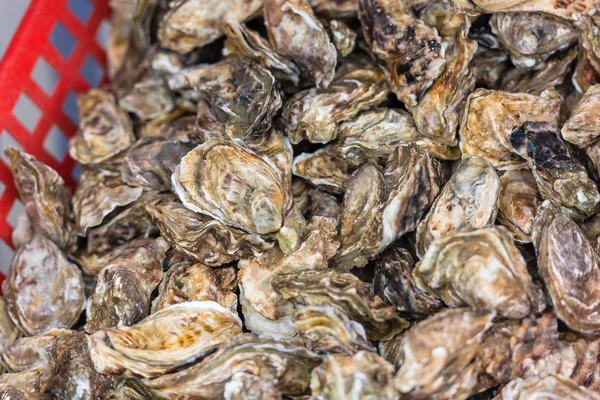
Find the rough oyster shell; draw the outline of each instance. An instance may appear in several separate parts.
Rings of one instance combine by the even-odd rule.
[[[541,394],[549,398],[567,398],[573,400],[596,400],[600,399],[600,394],[594,391],[578,385],[575,381],[561,375],[549,374],[547,375],[537,376],[525,379],[517,378],[504,387],[500,393],[495,399],[500,400],[530,400],[539,399]]]
[[[309,214],[311,217],[316,216],[328,217],[337,219],[341,212],[341,205],[337,198],[329,194],[316,189],[312,189],[308,192],[310,199],[310,205]]]
[[[6,300],[2,297],[0,297],[0,353],[4,353],[7,347],[11,345],[20,335],[20,332],[18,328],[14,323],[11,318],[8,311],[8,306]]]
[[[293,161],[292,170],[293,175],[303,178],[319,189],[335,194],[339,194],[343,193],[350,176],[348,172],[348,164],[338,156],[333,147],[326,146],[312,153],[303,153],[295,157]]]
[[[501,188],[500,192],[497,218],[499,222],[505,226],[514,236],[515,241],[522,243],[527,243],[531,242],[531,235],[534,219],[536,215],[537,209],[543,200],[540,194],[534,177],[530,170],[514,170],[503,173],[500,177],[500,184]]]
[[[358,0],[308,0],[315,13],[325,15],[334,18],[352,18],[357,16],[358,10]]]
[[[600,136],[600,118],[596,113],[600,99],[600,85],[592,85],[585,93],[570,116],[561,129],[562,137],[567,141],[581,148],[587,147],[594,143]]]
[[[331,37],[333,43],[336,49],[339,58],[343,58],[349,55],[354,50],[357,34],[346,24],[340,20],[332,19],[329,23],[329,27],[328,27]]]
[[[546,0],[510,0],[506,1],[498,0],[449,0],[450,6],[458,12],[465,14],[476,16],[483,13],[534,12],[541,12],[553,15],[567,19],[575,19],[582,15],[593,13],[596,9],[596,3],[592,0],[566,0],[562,1]]]
[[[149,120],[170,112],[174,109],[175,105],[167,84],[161,77],[154,79],[149,79],[135,83],[131,91],[119,100],[119,106],[124,110],[136,114],[141,120]]]
[[[0,398],[8,400],[51,400],[54,398],[45,392],[47,385],[47,376],[48,372],[44,366],[38,366],[29,370],[18,373],[7,373],[0,376]]]

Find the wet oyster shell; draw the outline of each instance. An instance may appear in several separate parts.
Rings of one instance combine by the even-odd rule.
[[[523,169],[527,163],[520,157],[511,152],[510,136],[513,131],[527,121],[538,122],[545,122],[555,125],[558,130],[561,119],[560,115],[562,100],[548,93],[538,96],[522,93],[512,93],[482,89],[477,89],[469,97],[464,110],[460,128],[461,150],[464,154],[476,155],[487,159],[497,168],[501,170],[514,169]]]
[[[415,264],[412,257],[408,251],[402,248],[390,248],[384,252],[380,258],[375,262],[375,273],[373,286],[375,294],[382,298],[388,303],[396,307],[397,311],[405,318],[417,319],[421,319],[438,311],[444,308],[444,303],[435,295],[429,293],[418,286],[413,278],[412,273]]]
[[[600,399],[600,394],[594,391],[578,385],[575,381],[561,375],[550,374],[548,375],[537,376],[525,379],[517,378],[504,387],[500,393],[495,399],[498,400],[530,400],[539,399],[542,395],[547,398],[567,398],[573,400],[596,400]]]
[[[61,327],[70,328],[78,319],[84,306],[85,298],[81,273],[77,267],[68,261],[64,253],[51,241],[42,235],[36,234],[28,243],[20,247],[16,252],[6,279],[3,284],[2,290],[6,300],[9,313],[12,319],[22,332],[29,336],[37,334],[54,327]]]
[[[211,400],[223,399],[226,384],[231,381],[236,373],[243,372],[258,377],[263,380],[276,380],[276,388],[283,394],[294,395],[302,394],[308,387],[310,379],[310,372],[321,362],[321,358],[306,349],[270,339],[259,338],[250,334],[243,334],[235,337],[226,342],[217,352],[200,362],[186,369],[154,379],[143,379],[144,385],[152,390],[161,398],[171,398],[184,397]]]
[[[7,347],[9,346],[20,336],[20,332],[18,328],[14,323],[11,318],[8,311],[8,306],[6,300],[2,297],[0,297],[0,353],[4,353]]]
[[[282,111],[281,117],[288,135],[292,143],[296,144],[306,139],[313,143],[327,143],[336,138],[339,123],[349,120],[355,116],[361,111],[366,110],[381,103],[386,99],[389,90],[382,72],[375,65],[362,61],[346,64],[340,69],[327,89],[321,88],[306,89],[296,94],[287,101]]]
[[[567,141],[581,148],[587,147],[594,143],[600,136],[600,117],[597,116],[596,111],[600,102],[600,85],[592,85],[585,93],[570,116],[561,129],[562,137]]]
[[[395,399],[399,396],[392,384],[394,369],[385,359],[374,353],[362,351],[352,355],[329,355],[323,359],[323,363],[313,370],[311,380],[311,387],[312,395],[325,399],[372,399],[390,400]]]
[[[321,23],[315,16],[308,0],[264,0],[264,18],[270,42],[277,53],[293,61],[299,68],[303,78],[307,79],[318,88],[327,88],[333,79],[337,62],[336,48],[331,42],[326,30]]]
[[[141,322],[132,326],[115,328],[98,331],[88,337],[91,358],[97,371],[103,374],[150,378],[157,377],[181,368],[203,358],[230,338],[242,332],[241,328],[242,324],[236,313],[212,301],[192,301],[168,306],[146,318]]]
[[[596,8],[595,2],[591,0],[567,0],[563,1],[541,0],[511,0],[507,1],[493,0],[449,0],[450,6],[458,12],[469,15],[476,16],[483,13],[497,13],[522,12],[526,13],[535,12],[540,12],[553,15],[567,19],[575,19],[582,15],[594,12]]]
[[[292,170],[293,175],[303,178],[319,189],[335,194],[343,194],[350,176],[348,172],[348,164],[338,156],[333,147],[326,146],[312,153],[303,153],[294,157],[293,161]]]
[[[488,160],[472,156],[464,159],[452,177],[446,184],[432,206],[425,219],[419,223],[416,235],[416,252],[418,257],[422,258],[432,241],[448,233],[465,228],[480,228],[492,224],[496,218],[500,188],[499,179],[496,172]]]
[[[69,144],[69,153],[73,159],[82,164],[97,164],[107,160],[129,147],[135,140],[132,124],[126,112],[119,108],[113,95],[109,92],[97,89],[93,89],[80,95],[77,100],[78,110],[81,117],[77,135],[72,138]]]
[[[519,319],[541,312],[546,307],[541,290],[533,284],[524,259],[514,244],[512,235],[503,227],[495,226],[469,231],[460,231],[447,234],[431,243],[422,259],[417,265],[413,273],[417,285],[434,295],[439,296],[449,307],[460,307],[469,306],[476,310],[481,309],[494,310],[501,317]]]
[[[131,91],[119,100],[119,106],[124,110],[136,114],[141,120],[149,120],[172,111],[175,105],[167,84],[164,80],[159,78],[136,82]]]
[[[600,275],[600,261],[594,247],[574,221],[550,202],[546,200],[538,209],[533,232],[533,241],[536,251],[537,261],[540,274],[545,284],[549,297],[558,316],[571,330],[587,334],[600,333],[600,321],[598,314],[600,293],[598,289],[597,281]]]
[[[531,242],[531,234],[537,209],[543,200],[540,194],[533,174],[527,170],[514,170],[503,173],[500,177],[500,191],[497,220],[509,230],[514,236],[515,241],[522,243],[527,243]]]
[[[64,181],[56,171],[42,163],[32,156],[9,146],[4,151],[9,160],[9,165],[14,178],[16,188],[32,226],[33,231],[43,234],[52,240],[62,249],[70,250],[76,241],[73,224],[71,220],[71,203],[72,194],[65,186]]]
[[[436,29],[429,27],[419,20],[413,17],[405,4],[394,0],[359,0],[359,18],[362,24],[363,34],[372,54],[385,69],[386,76],[392,90],[401,102],[409,106],[416,106],[424,93],[430,88],[434,81],[441,73],[445,64],[444,55],[445,50]]]
[[[201,47],[210,43],[222,36],[225,31],[225,20],[229,19],[241,22],[249,18],[259,11],[263,4],[262,0],[178,0],[169,4],[170,8],[161,20],[158,31],[158,39],[162,47],[182,53],[188,53],[197,47]]]
[[[458,399],[465,399],[479,391],[477,387],[478,383],[476,378],[480,368],[479,363],[474,362],[480,345],[485,334],[491,326],[494,313],[486,310],[452,309],[442,311],[418,323],[403,336],[401,351],[403,362],[394,379],[394,385],[402,394],[415,398]]]
[[[146,245],[135,248],[128,248],[112,259],[110,263],[104,267],[98,276],[98,282],[94,293],[89,300],[86,308],[87,322],[84,329],[89,333],[113,327],[129,326],[136,323],[148,314],[150,307],[150,297],[153,291],[162,279],[162,265],[169,246],[161,237]]]
[[[322,271],[308,271],[278,275],[273,279],[272,284],[275,289],[282,297],[300,305],[329,305],[347,314],[349,318],[363,325],[369,340],[381,340],[390,338],[407,327],[407,323],[396,314],[394,307],[385,305],[379,297],[370,295],[370,287],[351,274],[330,270]]]
[[[372,110],[362,112],[351,120],[343,123],[339,126],[338,140],[334,143],[334,147],[351,166],[359,166],[369,161],[377,162],[383,165],[398,146],[413,143],[429,151],[434,157],[454,160],[460,157],[459,149],[440,144],[422,135],[415,125],[412,117],[408,112],[398,109],[377,108]]]

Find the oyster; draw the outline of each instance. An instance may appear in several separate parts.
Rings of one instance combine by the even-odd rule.
[[[539,96],[522,93],[511,93],[500,91],[477,89],[469,97],[465,106],[460,128],[461,150],[464,154],[476,155],[487,159],[497,168],[501,170],[512,169],[523,169],[527,163],[519,156],[511,152],[510,136],[513,131],[527,121],[536,122],[545,122],[559,128],[561,119],[560,115],[562,100],[550,93],[546,92]]]
[[[566,211],[574,218],[582,220],[595,213],[600,202],[600,195],[596,183],[589,178],[585,169],[577,159],[571,155],[567,146],[561,139],[554,126],[541,123],[528,122],[513,131],[510,137],[511,144],[515,152],[526,158],[535,178],[542,197],[553,201]]]
[[[598,307],[600,295],[596,281],[600,275],[600,260],[593,246],[575,222],[549,201],[545,201],[538,210],[533,231],[533,242],[535,247],[539,271],[558,317],[572,330],[588,334],[600,333],[600,321],[598,317]]]
[[[359,16],[363,29],[363,34],[372,54],[385,69],[386,76],[392,90],[401,102],[409,106],[416,106],[422,96],[432,85],[435,79],[439,77],[442,72],[445,61],[444,56],[445,50],[436,29],[429,27],[419,20],[412,16],[405,3],[392,0],[359,0]]]
[[[288,299],[298,305],[332,306],[339,311],[347,314],[350,319],[363,325],[369,340],[381,340],[390,338],[407,327],[408,323],[396,315],[394,307],[385,305],[379,297],[370,295],[369,286],[351,274],[330,270],[305,270],[307,271],[276,275],[271,284],[284,299]]]
[[[9,314],[8,307],[6,300],[2,297],[0,297],[0,353],[4,353],[7,347],[11,345],[20,335],[19,329],[14,323]]]
[[[583,57],[587,61],[583,64],[589,64],[590,68],[589,73],[597,76],[600,71],[600,46],[597,40],[598,32],[600,25],[600,19],[598,15],[594,15],[590,13],[589,15],[583,15],[577,19],[576,23],[579,29],[579,42]],[[582,90],[586,89],[580,88]]]
[[[472,156],[464,159],[433,204],[425,219],[419,223],[416,235],[416,252],[419,258],[423,257],[430,244],[436,239],[440,238],[449,233],[464,228],[480,228],[493,223],[496,217],[500,188],[498,176],[490,162],[482,158]]]
[[[220,285],[215,275],[209,266],[184,260],[183,261],[174,263],[164,275],[163,279],[158,289],[158,296],[153,300],[151,312],[152,314],[171,305],[176,304],[193,301],[211,301],[229,309],[235,309],[237,305],[237,296],[233,292],[223,289]]]
[[[72,331],[65,329],[52,328],[40,334],[33,336],[26,336],[19,339],[6,348],[0,356],[0,364],[4,366],[9,372],[22,372],[37,366],[46,366],[50,372],[51,364],[50,352],[54,348],[61,337],[71,335]]]
[[[481,365],[476,360],[477,352],[485,334],[492,325],[493,312],[482,310],[473,311],[459,308],[442,311],[418,323],[403,336],[401,350],[403,362],[394,379],[394,385],[402,394],[415,398],[458,399],[465,399],[479,391],[477,377]]]
[[[315,16],[308,0],[264,0],[264,18],[270,42],[277,53],[293,61],[299,68],[303,78],[307,79],[318,87],[327,88],[333,79],[337,62],[336,48],[331,42],[326,30]]]
[[[362,325],[354,321],[349,320],[348,316],[344,313],[331,306],[306,306],[298,309],[293,316],[294,324],[299,337],[307,348],[318,354],[334,353],[347,355],[351,355],[363,350],[373,352],[376,351],[369,342],[366,337],[365,331]]]
[[[309,212],[310,216],[318,216],[329,217],[337,219],[341,212],[341,205],[337,198],[329,194],[316,189],[312,189],[309,191],[310,203],[310,208]]]
[[[394,370],[393,366],[380,356],[370,352],[361,351],[353,355],[329,355],[325,357],[322,364],[313,370],[310,384],[313,397],[328,399],[371,399],[392,400],[398,398],[398,394],[392,384]]]
[[[555,52],[565,49],[577,41],[577,32],[574,27],[569,21],[546,14],[535,12],[525,13],[502,13],[494,14],[490,20],[492,31],[509,54],[514,65],[523,68],[531,68],[545,61]]]
[[[473,64],[473,72],[476,77],[476,86],[488,89],[499,89],[502,87],[501,80],[510,69],[512,65],[506,52],[497,48],[492,48],[486,47],[480,42],[472,62]]]
[[[11,235],[11,238],[14,246],[17,248],[28,242],[32,237],[34,233],[32,225],[30,220],[25,211],[23,211],[18,218],[17,225],[14,229]]]
[[[600,85],[592,85],[585,93],[570,116],[561,129],[562,137],[567,141],[581,148],[587,147],[593,144],[600,136],[600,119],[595,112],[598,102],[600,102]]]
[[[91,164],[97,164],[105,161],[128,148],[135,140],[132,124],[126,112],[119,108],[113,95],[109,92],[97,89],[93,89],[83,94],[80,94],[77,100],[78,109],[81,116],[78,134],[71,139],[69,146],[69,153],[73,159],[84,165]]]
[[[309,191],[311,190],[311,186],[304,180],[300,178],[293,178],[291,185],[291,190],[294,202],[300,211],[304,214],[307,212],[310,206],[310,201]]]
[[[8,158],[17,191],[22,202],[33,230],[46,236],[56,243],[61,249],[70,250],[76,241],[73,224],[71,220],[71,208],[70,203],[72,196],[71,192],[65,187],[65,183],[58,173],[35,158],[14,148],[9,147],[4,151]]]
[[[546,306],[540,288],[534,285],[527,271],[526,263],[513,241],[512,235],[503,227],[487,227],[475,230],[449,233],[433,241],[429,246],[425,254],[414,270],[413,276],[417,284],[423,289],[439,297],[448,305],[452,307],[469,306],[475,310],[480,309],[495,310],[500,317],[519,319],[541,312]]]
[[[438,297],[427,292],[417,285],[412,275],[414,267],[414,262],[412,257],[408,251],[402,248],[390,248],[383,253],[381,257],[375,263],[374,292],[388,303],[396,307],[397,311],[406,318],[420,319],[432,314],[444,308],[444,304]]]
[[[332,19],[329,24],[329,30],[332,40],[337,52],[339,58],[343,58],[349,55],[354,50],[357,34],[346,24],[340,20]]]
[[[45,392],[47,385],[47,371],[42,365],[23,372],[0,375],[0,398],[8,400],[51,400],[54,398]]]
[[[238,372],[232,376],[231,380],[225,384],[224,391],[224,400],[281,400],[282,398],[281,392],[277,388],[277,383],[275,379],[264,379],[248,373]]]
[[[386,98],[389,90],[382,73],[375,65],[363,61],[359,62],[351,62],[342,66],[327,89],[321,88],[306,89],[296,94],[286,102],[281,115],[286,131],[292,143],[296,144],[306,139],[313,143],[328,143],[336,138],[339,123],[349,120],[359,113],[383,102]]]
[[[553,15],[567,19],[575,19],[581,15],[592,13],[596,8],[595,2],[588,0],[567,0],[563,1],[539,0],[511,0],[507,1],[493,0],[450,0],[449,2],[452,8],[461,13],[475,16],[484,13],[508,13],[521,12],[526,13],[535,12],[539,12]]]
[[[333,147],[326,146],[312,153],[303,153],[295,157],[293,161],[292,170],[293,175],[303,178],[319,189],[335,194],[343,194],[350,176],[348,172],[348,164],[336,154]]]
[[[270,339],[262,339],[250,334],[243,334],[235,337],[226,342],[217,352],[198,363],[182,370],[153,379],[144,379],[142,383],[162,398],[174,398],[183,396],[191,398],[200,398],[208,400],[224,398],[226,386],[238,372],[254,375],[262,380],[275,380],[275,386],[282,394],[293,395],[300,395],[308,388],[311,370],[321,362],[321,358],[306,349]]]
[[[283,135],[280,129],[273,128],[267,132],[248,137],[244,142],[246,146],[257,153],[267,157],[279,168],[283,176],[284,185],[287,187],[291,185],[292,175],[293,151],[290,139]]]
[[[362,112],[351,120],[340,124],[338,131],[338,141],[334,143],[335,148],[348,163],[353,166],[359,166],[370,160],[374,162],[385,163],[398,146],[412,143],[427,150],[435,157],[443,159],[457,159],[461,156],[458,148],[450,147],[436,142],[423,136],[415,126],[413,118],[408,112],[398,109],[377,108],[372,110]]]
[[[503,173],[500,177],[500,184],[501,188],[499,198],[497,220],[502,224],[514,235],[515,241],[522,243],[527,243],[531,242],[531,235],[534,219],[536,215],[537,209],[543,200],[540,194],[533,174],[527,170],[514,170]]]
[[[315,13],[329,16],[333,18],[352,18],[357,16],[358,10],[358,0],[308,0]]]
[[[119,105],[122,109],[135,114],[142,120],[149,120],[160,116],[173,110],[175,105],[167,84],[162,78],[150,79],[135,83],[130,93],[126,95],[119,100]]]
[[[600,399],[600,394],[594,391],[578,385],[575,381],[561,375],[550,374],[542,376],[537,376],[525,379],[517,378],[504,387],[496,399],[501,400],[530,400],[539,399],[542,394],[547,398],[566,398],[574,400],[596,400]]]
[[[6,280],[3,284],[3,291],[11,318],[22,332],[29,336],[37,334],[54,327],[71,327],[78,319],[84,306],[85,298],[81,273],[77,267],[68,261],[64,253],[51,241],[42,235],[36,234],[28,243],[20,247],[15,254]]]
[[[241,322],[235,313],[212,301],[192,301],[170,305],[156,312],[139,323],[132,326],[107,329],[96,332],[87,338],[95,369],[102,374],[123,375],[130,377],[157,377],[176,370],[202,359],[228,339],[242,332]]]
[[[161,46],[182,53],[187,53],[198,47],[201,47],[214,41],[223,35],[225,31],[225,19],[243,21],[251,17],[259,11],[263,3],[261,0],[178,0],[169,4],[170,8],[161,20],[158,31],[158,39]]]
[[[89,333],[104,329],[115,327],[129,326],[136,323],[148,314],[150,307],[150,296],[162,278],[162,265],[169,246],[162,238],[158,238],[144,246],[126,249],[112,259],[110,263],[103,268],[98,277],[98,281],[95,292],[89,300],[86,308],[87,322],[84,329]]]

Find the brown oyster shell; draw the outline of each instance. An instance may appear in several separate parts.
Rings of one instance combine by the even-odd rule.
[[[317,87],[327,88],[333,79],[337,62],[337,56],[336,49],[331,42],[326,30],[321,23],[315,16],[308,0],[264,0],[264,18],[270,42],[277,53],[293,61],[299,68],[303,78],[307,79]]]
[[[531,377],[526,379],[518,378],[506,385],[495,399],[500,400],[530,400],[539,399],[542,394],[547,398],[567,398],[573,400],[596,400],[600,399],[600,394],[594,391],[578,385],[575,381],[561,375],[550,374],[546,375]]]
[[[329,194],[319,190],[315,189],[311,189],[308,193],[310,198],[310,205],[309,214],[311,217],[316,216],[328,217],[337,219],[341,212],[341,204],[335,196]]]
[[[392,90],[401,102],[409,106],[416,106],[424,93],[430,88],[434,81],[441,73],[445,63],[444,56],[444,48],[436,29],[429,27],[419,20],[413,17],[405,4],[394,0],[359,0],[359,16],[363,29],[363,34],[371,52],[383,67]]]
[[[358,10],[358,0],[308,0],[315,13],[325,15],[334,18],[352,18],[357,16]]]
[[[496,218],[500,188],[499,180],[496,172],[488,160],[472,156],[464,159],[452,177],[444,187],[432,206],[425,219],[418,225],[416,237],[416,252],[419,258],[423,257],[431,242],[451,232],[466,228],[480,228],[492,223]]]
[[[70,328],[78,319],[84,306],[85,298],[81,273],[77,267],[68,261],[64,253],[51,241],[42,235],[36,234],[28,243],[20,247],[15,254],[6,280],[3,284],[3,291],[11,318],[23,333],[30,336],[43,332],[48,329],[58,327]]]
[[[348,172],[348,164],[338,156],[333,147],[326,146],[312,153],[303,153],[296,156],[293,160],[292,171],[293,175],[303,178],[319,189],[335,194],[343,194],[350,176]]]
[[[329,27],[328,27],[331,37],[331,39],[337,51],[338,57],[341,58],[347,57],[354,49],[357,35],[347,24],[340,20],[332,19],[329,23]]]
[[[0,376],[0,398],[8,400],[50,400],[54,398],[45,392],[48,378],[48,372],[44,366],[38,366],[29,370],[18,373],[7,373]]]
[[[312,186],[308,184],[305,180],[296,177],[292,179],[291,189],[292,195],[294,202],[302,214],[306,214],[310,206],[310,202],[309,191],[311,190]]]
[[[2,297],[0,297],[0,353],[4,353],[9,345],[10,346],[20,335],[20,332],[18,327],[14,324],[9,314],[8,307],[6,300]]]
[[[501,189],[500,191],[497,220],[503,225],[514,235],[514,240],[520,243],[527,243],[531,242],[531,235],[534,221],[538,207],[543,200],[540,194],[533,174],[528,170],[514,170],[503,173],[500,177],[500,183]]]
[[[71,139],[69,146],[69,153],[73,159],[84,165],[95,164],[105,161],[129,147],[135,140],[132,124],[126,112],[119,108],[113,95],[109,92],[97,89],[93,89],[80,95],[77,100],[79,112],[81,116],[78,134]]]
[[[570,116],[561,129],[562,137],[567,141],[581,148],[587,147],[594,143],[600,136],[600,117],[597,116],[596,111],[600,102],[600,85],[592,85],[585,93]]]
[[[414,279],[420,287],[439,297],[450,307],[460,307],[469,306],[475,310],[482,309],[493,310],[501,317],[519,319],[541,312],[546,306],[541,290],[533,284],[524,259],[515,245],[511,234],[505,228],[493,226],[470,231],[460,231],[447,234],[433,241],[413,272]]]
[[[511,0],[507,1],[495,0],[450,0],[449,2],[452,8],[461,13],[475,16],[484,13],[498,13],[521,12],[527,13],[532,12],[541,12],[553,15],[567,19],[575,19],[582,15],[594,12],[596,8],[595,2],[591,0],[566,0],[562,1],[546,0]]]
[[[174,109],[175,105],[167,84],[162,78],[149,79],[135,83],[131,91],[119,100],[119,106],[124,110],[136,114],[141,120],[149,120],[170,112]]]
[[[212,301],[191,301],[168,306],[154,313],[136,325],[102,330],[96,332],[88,337],[90,353],[95,369],[102,374],[152,378],[172,372],[203,358],[230,338],[242,332],[241,322],[235,313]]]

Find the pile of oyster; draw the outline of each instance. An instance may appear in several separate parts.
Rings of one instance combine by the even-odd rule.
[[[79,95],[80,129],[70,142],[69,153],[81,166],[79,184],[73,192],[55,171],[32,156],[10,147],[6,153],[25,212],[12,236],[16,249],[0,301],[0,399],[177,399],[181,400],[370,399],[600,399],[600,83],[600,17],[592,0],[174,0],[114,0],[108,62],[111,84]]]

